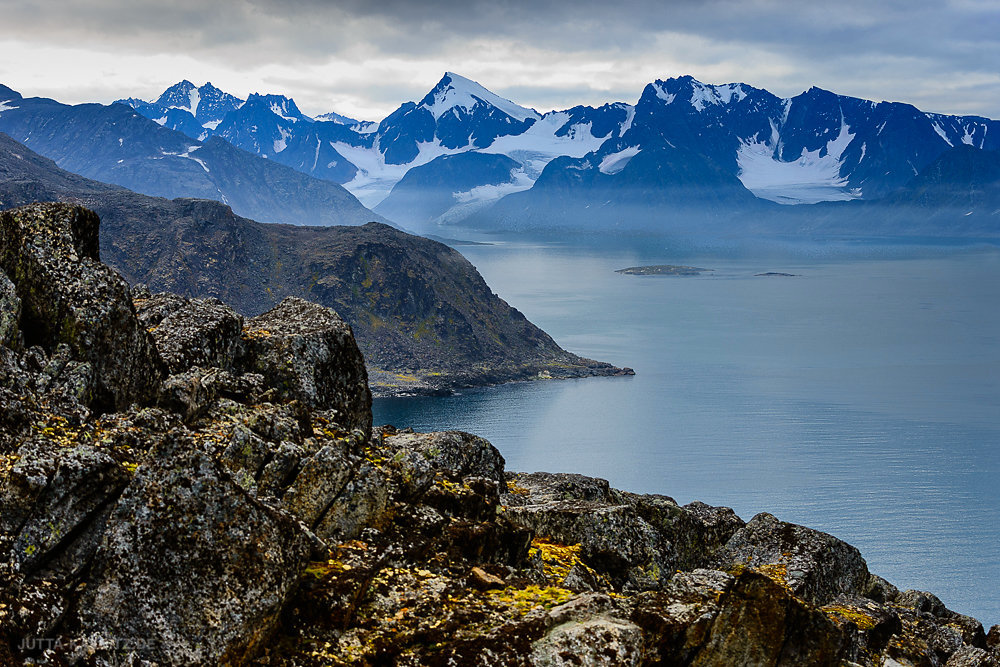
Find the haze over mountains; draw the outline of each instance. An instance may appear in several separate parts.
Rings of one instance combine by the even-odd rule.
[[[635,105],[622,102],[541,113],[495,95],[476,82],[448,72],[422,100],[404,104],[377,125],[340,117],[333,123],[307,117],[287,97],[252,95],[244,104],[207,84],[198,89],[186,81],[167,90],[155,104],[123,100],[158,122],[201,138],[219,134],[235,145],[313,175],[339,182],[379,213],[402,224],[469,221],[485,227],[658,227],[668,209],[674,217],[701,222],[738,212],[742,218],[775,216],[773,204],[809,204],[826,201],[873,200],[899,193],[930,164],[954,147],[967,146],[989,151],[1000,149],[998,121],[977,117],[926,113],[906,103],[866,101],[814,88],[786,100],[746,84],[707,85],[687,76],[648,83]],[[207,112],[197,100],[209,100]]]
[[[207,83],[199,88],[185,80],[169,88],[156,100],[120,99],[138,114],[119,106],[64,106],[50,100],[24,99],[10,89],[0,87],[0,129],[71,171],[154,195],[212,198],[231,204],[237,213],[258,219],[307,224],[354,224],[384,218],[408,226],[456,222],[488,229],[552,229],[703,233],[759,229],[786,234],[809,228],[852,233],[869,229],[868,215],[891,204],[901,234],[991,233],[995,229],[995,181],[987,177],[1000,145],[1000,122],[984,118],[926,113],[906,103],[866,101],[813,88],[787,100],[743,83],[708,85],[687,76],[648,83],[635,104],[621,102],[542,113],[498,96],[475,82],[449,71],[419,102],[406,102],[380,122],[362,122],[331,112],[315,118],[305,115],[289,97],[254,94],[242,100]],[[969,147],[984,154],[960,168],[963,157],[941,158]],[[930,181],[937,183],[934,197],[925,194]],[[981,185],[969,191],[967,177]]]

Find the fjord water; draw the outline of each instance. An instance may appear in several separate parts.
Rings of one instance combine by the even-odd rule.
[[[975,616],[988,625],[1000,622],[1000,252],[996,247],[824,247],[788,254],[690,256],[656,243],[642,249],[510,242],[459,247],[497,292],[570,351],[636,369],[635,377],[533,382],[465,392],[451,397],[376,400],[375,421],[424,430],[462,429],[484,436],[502,451],[510,470],[576,472],[609,479],[619,489],[670,495],[682,504],[695,500],[733,507],[745,520],[762,511],[834,534],[859,548],[872,570],[901,587],[933,591],[952,609]],[[691,264],[714,270],[689,277],[620,275],[615,269],[641,264]],[[769,271],[796,276],[756,276]]]

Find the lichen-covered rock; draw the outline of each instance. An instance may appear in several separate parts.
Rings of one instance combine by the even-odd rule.
[[[902,625],[898,614],[893,607],[867,598],[846,596],[842,596],[820,609],[847,634],[855,634],[859,652],[858,662],[874,662],[885,649],[890,639],[902,632]]]
[[[549,619],[556,624],[542,637],[533,643],[529,664],[544,667],[580,666],[597,667],[601,666],[616,667],[638,666],[642,664],[643,650],[643,636],[640,628],[627,619],[595,609],[589,598],[585,596],[555,608],[549,612]]]
[[[358,537],[365,528],[379,526],[388,509],[389,500],[391,491],[388,477],[372,464],[364,462],[350,480],[329,506],[315,528],[316,535],[333,543],[341,543]]]
[[[133,402],[147,401],[155,395],[154,380],[162,376],[162,363],[145,330],[140,326],[133,309],[130,288],[118,274],[99,262],[97,241],[99,220],[95,214],[81,207],[58,204],[28,206],[0,213],[0,267],[15,286],[22,307],[21,328],[26,345],[38,345],[52,351],[61,343],[68,345],[75,360],[89,363],[94,371],[91,404],[101,410],[123,409]]]
[[[170,373],[178,373],[196,366],[232,369],[245,352],[241,334],[243,327],[243,317],[217,299],[193,299],[174,309],[155,324],[148,325],[158,350]],[[155,302],[151,299],[143,305],[147,312],[153,311]],[[146,321],[152,321],[153,317],[146,317]]]
[[[1000,666],[1000,659],[995,655],[981,648],[965,645],[953,653],[946,663],[945,667],[996,667]]]
[[[631,494],[611,488],[606,480],[573,474],[536,472],[508,474],[503,499],[508,508],[506,515],[513,522],[531,529],[535,534],[568,545],[581,545],[581,557],[586,564],[628,590],[644,590],[662,587],[676,568],[692,569],[709,564],[714,555],[743,524],[731,509],[710,507],[699,502],[683,508],[667,496]]]
[[[828,534],[801,526],[780,521],[771,514],[762,513],[757,515],[733,536],[715,558],[722,569],[741,565],[765,569],[768,574],[795,594],[815,604],[822,605],[843,594],[854,595],[860,593],[868,583],[869,575],[866,563],[856,548]]]
[[[582,560],[599,573],[609,576],[617,588],[631,591],[654,589],[663,585],[675,570],[676,556],[670,543],[639,516],[633,507],[625,504],[611,504],[573,500],[508,508],[504,515],[515,524],[528,528],[538,535],[569,545],[580,544]]]
[[[483,438],[465,432],[449,431],[430,433],[407,433],[387,434],[383,436],[382,446],[388,459],[395,459],[405,467],[411,470],[410,475],[417,475],[426,470],[444,470],[458,477],[476,476],[490,478],[498,483],[504,483],[504,460],[499,451]]]
[[[244,334],[249,352],[249,370],[261,373],[268,385],[275,387],[283,398],[298,400],[308,407],[336,411],[336,424],[347,430],[360,429],[367,435],[372,431],[371,394],[367,384],[367,374],[363,359],[349,327],[333,310],[290,296],[269,311],[247,321]]]
[[[635,598],[631,620],[642,628],[646,639],[646,664],[745,665],[841,665],[857,653],[850,637],[839,631],[838,626],[824,615],[793,596],[785,589],[759,573],[749,570],[734,575],[708,570],[677,573],[663,591],[643,593]]]
[[[982,624],[974,618],[949,610],[938,597],[927,591],[907,590],[898,594],[893,601],[895,606],[908,608],[925,617],[929,616],[940,620],[961,634],[964,642],[973,646],[987,648],[986,634]]]
[[[121,493],[131,476],[106,452],[88,445],[65,447],[42,441],[28,441],[18,449],[14,466],[0,481],[0,507],[4,508],[0,521],[0,530],[15,537],[9,553],[0,556],[11,559],[22,573],[32,573],[49,560],[57,550],[66,550],[79,535],[83,527]]]
[[[607,480],[569,473],[533,472],[535,473],[508,473],[506,502],[513,505],[526,504],[541,504],[569,500],[577,500],[610,503],[621,503],[623,498],[616,491],[612,490]]]
[[[669,497],[657,495],[622,494],[624,499],[632,505],[640,516],[671,543],[677,559],[675,566],[686,571],[709,566],[714,560],[716,554],[745,523],[730,508],[710,506],[704,503],[694,502],[682,507]]]
[[[121,641],[133,641],[135,657],[165,665],[241,663],[258,651],[276,627],[280,610],[311,555],[311,540],[295,520],[253,500],[233,481],[223,467],[181,432],[176,432],[149,454],[112,512],[82,598],[69,627],[77,629],[79,646],[93,647],[103,664],[113,664]],[[71,660],[86,657],[78,653]]]
[[[352,476],[357,463],[344,443],[337,443],[326,446],[303,462],[301,469],[290,486],[282,497],[282,508],[302,521],[311,528],[317,525],[337,498],[341,495]]]
[[[729,591],[720,600],[719,610],[712,623],[707,640],[695,659],[696,664],[733,665],[839,665],[856,654],[850,636],[843,634],[826,615],[795,599],[768,577],[748,570],[740,574]]]
[[[15,291],[15,287],[3,271],[0,271],[0,345],[9,346],[15,345],[19,338],[19,325],[21,309],[21,303]]]
[[[152,294],[146,286],[140,285],[132,288],[132,300],[138,318],[143,328],[149,330],[158,327],[162,320],[186,305],[190,300],[176,294],[163,292]]]

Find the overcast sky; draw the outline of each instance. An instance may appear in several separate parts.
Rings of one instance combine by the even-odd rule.
[[[541,111],[614,101],[635,102],[646,82],[688,73],[707,83],[745,82],[783,96],[793,96],[813,85],[866,99],[908,101],[927,111],[1000,117],[1000,0],[853,0],[818,2],[807,0],[575,0],[343,0],[0,0],[0,82],[28,96],[47,96],[69,103],[108,102],[127,95],[154,99],[166,86],[186,78],[199,85],[207,81],[242,98],[253,91],[291,95],[306,114],[334,112],[377,121],[407,100],[418,100],[449,70],[473,78],[494,92]]]

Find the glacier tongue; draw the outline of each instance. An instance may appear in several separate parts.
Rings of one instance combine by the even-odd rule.
[[[843,152],[855,136],[843,120],[838,137],[826,143],[826,155],[820,156],[821,150],[804,151],[795,161],[786,162],[776,159],[773,138],[771,142],[750,141],[742,143],[737,152],[738,176],[743,185],[757,197],[783,204],[809,204],[824,201],[841,201],[860,197],[862,193],[848,187],[847,179],[840,174]]]

